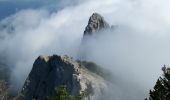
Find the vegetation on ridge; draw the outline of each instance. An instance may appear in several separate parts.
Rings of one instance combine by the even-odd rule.
[[[65,86],[61,85],[63,86],[59,86],[56,90],[55,88],[56,92],[56,95],[54,96],[49,96],[45,99],[48,100],[82,100],[84,96],[84,94],[81,94],[77,96],[70,96],[67,91]]]

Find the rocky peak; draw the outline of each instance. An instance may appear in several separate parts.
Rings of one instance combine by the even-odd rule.
[[[49,56],[45,57],[41,56],[37,58],[33,65],[33,67],[27,79],[26,80],[20,95],[19,98],[19,100],[33,100],[31,99],[40,100],[44,100],[45,97],[54,95],[55,91],[55,88],[60,86],[62,85],[66,86],[66,90],[67,89],[69,94],[75,96],[81,94],[82,92],[86,92],[87,94],[85,100],[96,100],[98,99],[93,99],[99,95],[103,95],[103,91],[107,90],[107,83],[103,78],[96,74],[91,72],[86,68],[82,65],[76,61],[75,61],[71,58],[67,56],[62,56],[52,55],[54,56]]]
[[[96,32],[101,31],[99,30],[110,28],[110,26],[104,19],[101,15],[97,13],[93,13],[91,17],[89,19],[88,24],[85,29],[84,34],[85,35],[89,35]]]

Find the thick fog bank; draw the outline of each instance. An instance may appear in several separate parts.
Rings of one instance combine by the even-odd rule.
[[[170,15],[168,10],[170,2],[165,0],[101,0],[88,0],[84,2],[77,0],[78,4],[77,5],[67,6],[57,12],[52,12],[43,7],[39,9],[28,9],[22,10],[11,16],[7,17],[0,22],[0,54],[6,57],[8,65],[12,69],[11,78],[11,83],[15,88],[17,90],[21,88],[32,67],[34,60],[40,55],[53,55],[51,54],[68,55],[77,59],[80,48],[81,40],[83,36],[83,32],[90,16],[94,12],[100,13],[110,25],[114,25],[118,26],[114,30],[103,32],[99,35],[88,38],[86,44],[81,47],[84,48],[84,53],[87,54],[84,60],[92,61],[110,70],[119,80],[112,79],[116,82],[113,86],[117,87],[117,91],[111,91],[118,94],[117,100],[129,99],[130,100],[143,100],[155,83],[156,80],[161,73],[160,70],[163,64],[170,65],[170,49],[169,45],[170,41],[169,29],[170,23]],[[72,1],[68,2],[68,4]]]

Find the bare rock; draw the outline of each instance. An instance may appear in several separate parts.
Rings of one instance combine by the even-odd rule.
[[[93,13],[91,17],[89,19],[88,24],[85,29],[84,34],[85,35],[90,35],[101,30],[111,28],[110,26],[104,19],[101,15],[97,13]]]
[[[42,56],[38,57],[36,61],[34,62],[32,70],[29,75],[25,82],[25,83],[19,97],[19,100],[33,100],[31,99],[40,100],[44,100],[46,96],[50,96],[54,95],[55,91],[55,88],[60,86],[62,85],[66,86],[67,89],[69,94],[73,96],[79,95],[80,94],[84,92],[88,93],[87,94],[85,98],[85,100],[96,100],[98,99],[93,99],[98,97],[98,95],[103,95],[103,93],[107,88],[107,83],[103,78],[96,74],[91,72],[86,68],[81,65],[77,62],[75,61],[71,58],[67,56],[60,56],[54,55],[52,56],[44,57]]]
[[[7,82],[3,81],[5,80],[0,80],[0,100],[7,100],[8,98],[8,86]]]

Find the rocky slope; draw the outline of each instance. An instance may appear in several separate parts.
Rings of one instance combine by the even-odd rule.
[[[90,35],[94,33],[98,32],[102,30],[112,28],[110,26],[104,19],[101,15],[97,13],[93,13],[91,17],[89,19],[88,24],[85,29],[84,34],[85,35]]]
[[[6,82],[2,80],[0,80],[0,100],[7,100],[8,98],[8,87],[9,89],[7,82]]]
[[[80,94],[85,91],[86,95],[85,100],[99,100],[100,95],[102,95],[103,96],[105,92],[103,91],[107,91],[109,84],[110,83],[105,80],[99,75],[94,73],[81,64],[71,58],[67,56],[62,56],[52,55],[54,56],[49,56],[45,57],[41,56],[37,58],[29,75],[24,85],[21,93],[19,97],[19,100],[33,100],[31,99],[40,100],[44,100],[46,96],[49,96],[54,95],[55,92],[54,89],[62,85],[66,86],[67,90],[68,90],[69,94],[75,96]]]
[[[10,70],[8,66],[6,64],[5,57],[2,56],[2,54],[0,54],[1,55],[0,58],[0,100],[8,100],[9,94],[9,90],[8,92],[9,88],[9,82]]]

